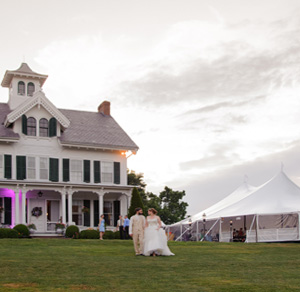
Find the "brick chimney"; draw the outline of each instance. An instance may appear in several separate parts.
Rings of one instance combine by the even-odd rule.
[[[108,101],[103,101],[98,107],[98,111],[99,113],[103,113],[105,115],[109,115],[110,117],[110,102]]]

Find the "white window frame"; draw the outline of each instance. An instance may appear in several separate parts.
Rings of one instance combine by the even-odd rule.
[[[73,182],[77,182],[82,183],[83,181],[83,160],[75,159],[70,159],[70,181]]]
[[[113,183],[113,162],[111,161],[101,161],[101,183]]]
[[[37,171],[36,162],[37,160],[35,156],[27,156],[26,159],[27,160],[26,163],[26,173],[27,179],[31,179],[36,180],[37,176],[37,174],[36,176],[37,172],[36,169]],[[33,166],[31,165],[30,167],[30,163],[29,163],[32,158],[34,161]],[[34,173],[34,176],[31,177],[31,173]]]
[[[49,180],[49,157],[39,157],[39,168],[38,166],[39,172],[39,179],[42,180]],[[43,169],[41,166],[41,160],[44,159],[45,159],[46,164],[46,168],[44,167]],[[46,176],[45,174],[46,178],[42,177],[41,171],[44,170],[46,174]]]

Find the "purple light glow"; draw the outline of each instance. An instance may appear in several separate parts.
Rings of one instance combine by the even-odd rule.
[[[14,225],[15,227],[15,194],[13,190],[5,188],[1,188],[0,191],[0,197],[10,197],[12,199],[12,203],[11,208],[12,208],[11,212],[12,216],[12,219],[10,227],[11,229]],[[20,196],[19,197],[20,199]]]

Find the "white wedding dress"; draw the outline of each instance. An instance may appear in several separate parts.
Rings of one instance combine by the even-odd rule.
[[[144,235],[144,255],[146,256],[150,256],[154,252],[158,255],[169,256],[174,255],[170,250],[168,247],[167,242],[167,237],[163,229],[159,227],[159,230],[157,230],[159,226],[157,218],[152,219],[148,217],[147,219],[146,219],[148,223],[148,227],[145,228]]]

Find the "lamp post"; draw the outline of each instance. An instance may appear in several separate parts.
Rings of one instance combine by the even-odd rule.
[[[233,222],[234,221],[230,220],[230,242],[233,242],[233,238],[232,227]]]
[[[204,235],[203,239],[205,242],[205,237],[206,231],[205,227],[206,223],[206,215],[204,212],[202,216],[203,220],[203,225]]]

